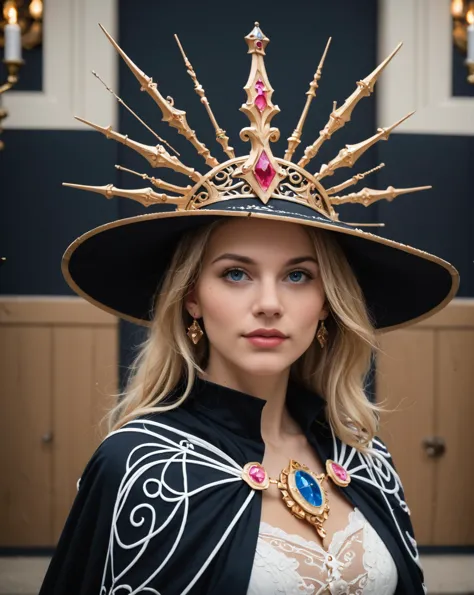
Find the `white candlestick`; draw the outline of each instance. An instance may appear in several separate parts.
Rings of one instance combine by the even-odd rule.
[[[469,62],[473,62],[474,64],[474,23],[470,24],[467,28],[467,61]]]
[[[20,26],[17,24],[7,24],[4,29],[5,39],[5,45],[4,60],[7,61],[11,60],[14,61],[18,61],[22,59],[21,32]],[[474,52],[474,45],[473,50]]]

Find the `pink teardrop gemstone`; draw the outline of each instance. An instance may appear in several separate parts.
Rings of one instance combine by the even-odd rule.
[[[266,93],[264,89],[264,85],[263,81],[259,79],[255,84],[255,88],[257,92],[257,95],[254,101],[255,104],[261,113],[267,106]]]
[[[262,151],[255,168],[254,173],[257,180],[260,186],[265,190],[267,190],[271,184],[276,173],[269,160],[267,155],[265,151]]]
[[[256,465],[252,465],[254,466],[251,466],[248,473],[250,478],[255,482],[255,483],[260,484],[264,482],[266,477],[266,473],[264,469],[260,466]]]
[[[341,481],[346,482],[348,478],[348,475],[346,470],[341,466],[336,463],[332,463],[332,468],[334,472],[334,473]]]

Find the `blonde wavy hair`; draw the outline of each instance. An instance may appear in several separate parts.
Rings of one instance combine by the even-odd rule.
[[[351,268],[333,233],[305,226],[314,246],[330,314],[326,322],[329,333],[328,344],[321,350],[316,338],[308,349],[290,368],[291,378],[324,397],[327,402],[328,420],[337,436],[347,444],[364,452],[377,431],[381,407],[370,402],[364,391],[367,375],[370,369],[372,355],[376,347],[375,331],[368,314],[361,289]],[[186,331],[192,320],[184,305],[186,296],[199,277],[205,250],[211,234],[216,227],[224,223],[225,219],[187,233],[178,245],[156,299],[154,317],[147,340],[142,344],[130,369],[127,385],[116,405],[108,414],[106,420],[109,431],[116,430],[134,418],[156,412],[165,412],[182,404],[190,394],[197,372],[202,373],[206,366],[209,352],[207,338],[203,338],[195,347],[186,335]],[[172,403],[164,400],[178,385],[184,377],[187,381],[184,390]]]

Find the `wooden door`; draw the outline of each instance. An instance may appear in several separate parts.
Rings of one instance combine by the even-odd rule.
[[[76,485],[85,465],[103,436],[98,424],[114,400],[117,389],[118,365],[118,331],[116,318],[99,310],[79,298],[0,298],[0,391],[2,406],[0,418],[0,446],[2,453],[0,464],[0,547],[55,546],[76,493]]]
[[[0,546],[30,546],[51,544],[53,539],[51,522],[53,506],[51,483],[52,474],[51,439],[50,433],[53,426],[51,357],[52,349],[52,333],[49,328],[13,325],[0,328],[0,388],[1,404],[0,427],[0,521]]]
[[[387,442],[404,485],[408,505],[411,509],[416,538],[420,545],[457,546],[474,545],[474,516],[472,509],[474,444],[473,440],[474,400],[474,300],[455,300],[438,314],[411,327],[381,336],[382,351],[377,360],[376,384],[378,401],[394,412],[384,414],[380,435]],[[426,438],[441,438],[446,450],[438,456],[431,456],[423,443]]]
[[[77,483],[85,466],[106,431],[99,426],[107,410],[112,404],[117,388],[118,359],[117,348],[117,329],[91,325],[68,326],[54,328],[55,354],[53,368],[53,392],[55,423],[55,436],[53,446],[53,486],[54,500],[53,523],[53,543],[57,542],[74,499],[77,492]]]
[[[381,342],[382,352],[377,359],[376,393],[378,402],[391,410],[382,416],[380,435],[387,444],[403,483],[407,503],[411,511],[417,541],[421,544],[430,544],[433,540],[433,520],[435,507],[436,461],[428,457],[422,443],[424,438],[435,434],[435,395],[434,384],[436,367],[434,337],[432,332],[414,328],[392,332],[383,336]]]
[[[437,396],[436,434],[442,437],[446,444],[446,452],[437,462],[437,481],[436,508],[434,522],[433,545],[474,545],[474,461],[474,327],[467,328],[446,328],[437,332]]]

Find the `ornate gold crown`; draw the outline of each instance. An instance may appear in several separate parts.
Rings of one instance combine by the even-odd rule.
[[[131,190],[118,188],[110,184],[104,186],[64,185],[100,193],[109,198],[120,196],[140,202],[144,207],[164,203],[173,204],[181,211],[195,210],[220,201],[257,196],[265,205],[271,197],[306,205],[334,221],[340,220],[333,206],[348,203],[358,203],[367,206],[381,199],[391,200],[398,195],[431,188],[427,186],[401,189],[390,186],[384,190],[365,188],[358,192],[342,195],[337,194],[385,165],[380,165],[367,172],[359,173],[342,183],[327,189],[320,182],[341,167],[351,167],[372,146],[380,140],[387,140],[393,130],[414,113],[414,111],[387,128],[379,128],[376,134],[358,144],[347,145],[328,163],[321,166],[319,172],[311,173],[305,168],[318,152],[323,143],[351,119],[352,111],[361,99],[371,94],[378,77],[400,48],[402,43],[366,78],[357,82],[357,88],[338,109],[335,104],[327,122],[316,141],[305,149],[303,157],[296,164],[292,163],[293,154],[300,143],[303,128],[311,103],[315,97],[324,62],[331,40],[329,39],[316,72],[309,86],[306,103],[296,128],[288,139],[288,146],[283,159],[274,157],[269,143],[279,140],[280,130],[271,126],[272,119],[280,110],[272,101],[273,91],[266,72],[264,57],[269,40],[256,22],[254,28],[245,38],[252,60],[249,78],[244,88],[248,99],[240,108],[247,116],[251,124],[240,131],[240,138],[251,143],[250,155],[236,157],[225,131],[218,125],[203,88],[177,37],[176,39],[183,56],[187,71],[215,129],[216,139],[229,159],[220,164],[189,126],[185,112],[176,108],[172,98],[162,96],[156,83],[136,66],[101,25],[102,30],[124,60],[141,85],[141,89],[148,93],[161,110],[163,120],[176,129],[194,146],[211,170],[203,174],[187,166],[165,148],[164,144],[177,153],[170,145],[147,127],[162,142],[155,146],[142,144],[108,127],[102,127],[81,118],[77,119],[139,153],[154,167],[165,167],[186,175],[193,181],[192,185],[180,186],[143,174],[137,174],[157,188],[171,193],[156,192],[150,187]],[[112,90],[107,87],[125,107],[144,123]],[[124,171],[134,172],[116,165]]]

